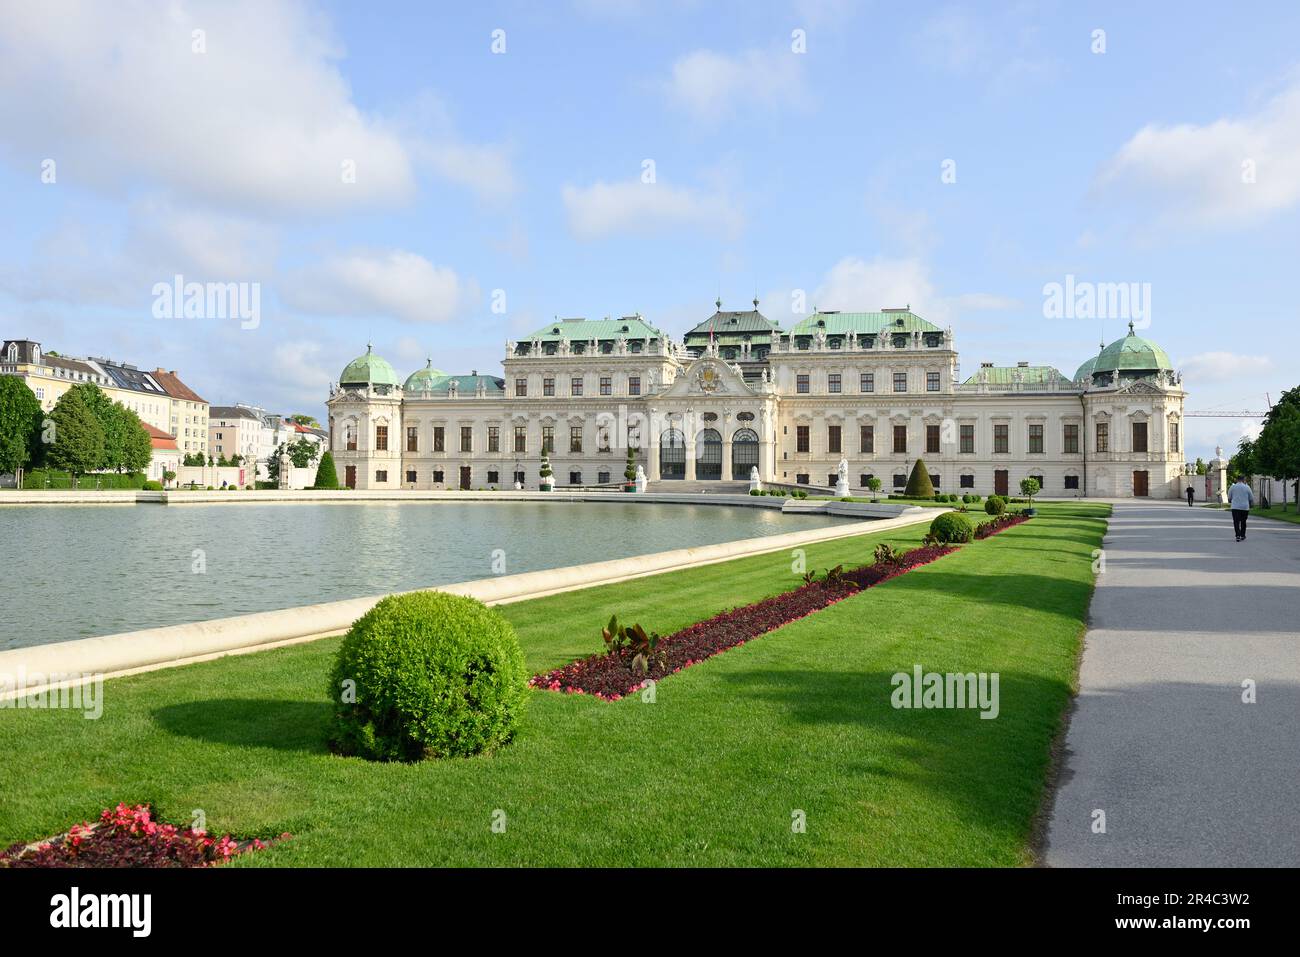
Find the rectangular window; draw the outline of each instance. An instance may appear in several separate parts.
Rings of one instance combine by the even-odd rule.
[[[598,484],[606,484],[610,483],[610,479],[611,473],[607,471],[598,472]]]
[[[907,450],[907,427],[904,425],[895,425],[893,429],[893,452],[897,454],[906,454]]]
[[[572,426],[570,429],[570,453],[582,453],[582,448],[583,430],[581,426]]]
[[[598,422],[596,430],[597,444],[597,451],[603,453],[607,453],[611,452],[611,442],[610,429],[608,423]]]
[[[905,488],[907,483],[907,474],[894,474],[892,477],[893,488],[898,489]]]
[[[894,393],[902,393],[907,391],[907,374],[904,372],[897,372],[893,374]]]
[[[460,432],[460,452],[470,452],[473,450],[472,441],[472,426],[462,426]]]
[[[933,487],[937,489],[941,484],[941,476],[936,473],[930,473],[931,482]]]
[[[433,452],[445,452],[445,429],[441,426],[435,426],[433,434]]]
[[[514,430],[514,452],[519,453],[523,453],[527,451],[527,430],[526,426],[516,426]]]
[[[839,454],[841,451],[841,426],[837,425],[830,425],[828,428],[828,453]]]
[[[869,393],[874,392],[874,373],[860,373],[860,391],[864,393]]]
[[[411,452],[418,452],[418,427],[407,427],[407,436],[406,451]]]
[[[553,377],[548,377],[543,379],[543,396],[555,396],[555,381]]]
[[[938,454],[940,450],[940,425],[926,425],[926,454]]]
[[[491,485],[499,484],[499,471],[489,470],[487,473],[487,483]]]
[[[350,424],[345,427],[345,443],[347,451],[357,451],[357,430],[355,425]],[[188,436],[188,429],[186,433]]]
[[[1068,490],[1079,490],[1079,475],[1066,475],[1064,478],[1064,487]]]
[[[870,479],[874,477],[871,473],[865,473],[860,475],[860,481],[859,483],[860,487],[868,488]]]
[[[543,451],[549,454],[555,454],[554,433],[554,427],[550,426],[543,426],[542,431],[542,441]]]
[[[975,426],[972,424],[964,424],[959,426],[959,451],[963,454],[974,454]]]
[[[940,390],[940,373],[932,371],[926,374],[927,392],[936,392]]]
[[[810,392],[809,383],[809,375],[805,374],[798,374],[796,382],[796,392],[799,394],[806,394]]]
[[[1027,450],[1029,454],[1042,454],[1044,451],[1044,428],[1042,424],[1029,424],[1027,436],[1028,444]]]
[[[960,488],[975,488],[975,476],[971,474],[965,474],[960,476]]]
[[[517,397],[527,397],[527,378],[515,378],[515,393]]]
[[[641,381],[639,376],[629,376],[628,383],[628,393],[632,396],[639,396],[641,393]]]
[[[599,380],[599,394],[603,396],[607,396],[612,394],[612,377],[606,376],[601,376]]]
[[[801,425],[796,427],[796,451],[799,453],[808,453],[810,449],[809,435],[810,431],[808,426]]]
[[[1097,422],[1095,430],[1095,450],[1098,452],[1108,452],[1109,436],[1108,422]]]
[[[569,484],[575,486],[582,485],[581,471],[571,471],[569,474]]]
[[[1169,423],[1169,452],[1179,452],[1179,425],[1176,423]]]
[[[800,473],[796,475],[796,483],[804,485],[810,484],[810,476],[805,473]]]
[[[828,476],[827,485],[831,487],[837,486],[838,482],[838,473],[829,473]]]
[[[376,451],[388,451],[388,426],[376,426]]]
[[[1004,454],[1009,453],[1009,426],[1006,424],[994,424],[994,454],[999,453]]]
[[[1076,424],[1065,424],[1063,427],[1063,452],[1067,454],[1076,454],[1079,450],[1079,426]]]
[[[516,471],[514,474],[514,481],[521,486],[524,485],[526,478],[526,473],[523,471]]]
[[[408,484],[412,484],[416,483],[416,472],[413,470],[407,470],[405,474],[407,475],[405,480]]]
[[[578,397],[583,396],[583,379],[580,377],[571,377],[571,396]]]
[[[874,426],[870,425],[862,425],[860,428],[860,453],[867,454],[874,454]]]
[[[1147,423],[1143,422],[1134,422],[1132,425],[1132,451],[1135,453],[1146,453],[1148,450],[1147,431]]]
[[[500,429],[495,426],[489,426],[488,431],[488,446],[487,451],[493,453],[500,451],[499,435]]]
[[[375,481],[378,483],[387,483],[387,470],[378,470],[375,474]]]
[[[836,373],[834,374],[828,374],[828,392],[830,393],[837,394],[841,392],[841,374]]]
[[[444,472],[441,470],[434,470],[432,474],[432,481],[436,484],[440,484],[444,482]]]

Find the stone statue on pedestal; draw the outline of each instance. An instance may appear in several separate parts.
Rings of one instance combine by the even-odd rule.
[[[848,483],[848,464],[846,459],[842,458],[839,463],[837,469],[838,477],[836,485],[836,496],[841,497],[847,497],[850,493]]]
[[[647,477],[643,467],[639,463],[636,467],[634,482],[635,488],[637,493],[645,493],[647,486]]]
[[[756,491],[762,491],[762,485],[759,472],[756,466],[752,466],[749,477],[749,489],[751,492]]]

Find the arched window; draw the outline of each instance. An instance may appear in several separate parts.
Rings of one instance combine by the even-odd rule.
[[[696,444],[696,479],[701,480],[720,480],[722,476],[722,442],[720,434],[716,429],[706,428],[699,433]]]
[[[754,430],[747,428],[741,428],[734,433],[732,441],[732,480],[749,480],[751,469],[759,465],[759,439],[757,434]]]

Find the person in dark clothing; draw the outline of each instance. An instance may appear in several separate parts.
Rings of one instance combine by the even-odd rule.
[[[1186,490],[1186,497],[1189,508],[1193,506],[1194,498],[1194,490],[1193,486],[1189,484]]]

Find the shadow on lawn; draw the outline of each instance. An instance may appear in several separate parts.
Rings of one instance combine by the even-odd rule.
[[[326,740],[330,707],[327,702],[219,698],[180,703],[156,709],[152,713],[153,720],[168,733],[219,744],[247,747],[263,747],[292,752],[327,753]]]
[[[718,675],[742,701],[747,696],[784,707],[794,725],[840,726],[849,745],[857,734],[861,743],[855,756],[841,758],[845,769],[866,777],[898,781],[920,787],[952,805],[969,823],[1028,835],[1041,798],[1053,736],[1071,700],[1068,686],[1062,681],[1007,671],[999,673],[998,718],[982,719],[978,709],[895,709],[891,702],[893,672],[835,672],[804,670],[748,670]],[[904,663],[897,669],[910,675],[913,663]],[[935,669],[919,660],[926,672]],[[984,661],[971,667],[989,668]]]

